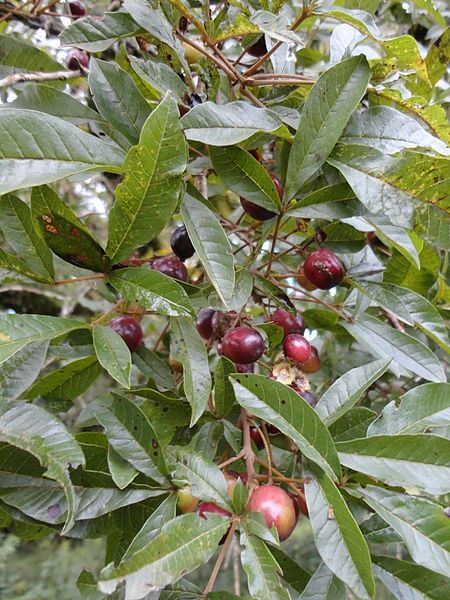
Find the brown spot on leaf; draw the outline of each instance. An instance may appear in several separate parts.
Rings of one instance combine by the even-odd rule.
[[[46,215],[42,215],[41,217],[44,222],[50,224],[52,223],[52,220],[50,216]]]
[[[45,225],[45,230],[49,233],[53,235],[57,235],[58,233],[58,232],[57,228],[52,225],[48,223],[48,224]]]
[[[74,237],[80,237],[80,233],[79,229],[75,227],[71,227],[70,231],[70,235]]]

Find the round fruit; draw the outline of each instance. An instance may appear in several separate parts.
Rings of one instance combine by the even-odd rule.
[[[213,513],[218,514],[222,516],[231,516],[231,513],[216,504],[212,502],[202,502],[198,507],[197,513],[201,517],[207,520],[207,513]]]
[[[89,67],[89,57],[86,53],[78,49],[74,49],[69,55],[67,61],[67,65],[69,69],[75,71],[75,70],[86,69]]]
[[[122,315],[111,320],[108,324],[108,326],[120,335],[130,350],[133,351],[142,343],[143,337],[143,333],[140,323],[131,317],[126,315]]]
[[[310,253],[307,257],[303,265],[304,274],[310,282],[314,284],[317,288],[327,290],[339,284],[344,278],[346,271],[344,265],[336,254],[328,249],[324,248],[320,248]]]
[[[213,334],[212,319],[216,311],[211,308],[201,308],[197,315],[196,326],[198,332],[203,339],[209,340]]]
[[[247,49],[247,53],[255,57],[260,57],[267,53],[267,48],[264,35],[263,35],[258,39],[259,40]]]
[[[256,446],[259,450],[263,448],[264,448],[264,443],[260,433],[258,429],[254,426],[250,426],[250,436],[252,440],[255,444]]]
[[[321,367],[321,362],[318,353],[317,348],[311,345],[311,351],[310,355],[307,360],[303,362],[301,368],[303,372],[308,373],[313,373],[318,371]]]
[[[245,364],[256,362],[264,352],[264,341],[260,334],[253,328],[246,326],[242,326],[229,330],[222,339],[222,354],[227,358],[236,363]]]
[[[252,363],[246,364],[242,364],[236,363],[235,366],[237,372],[240,373],[253,373],[254,371],[254,364]]]
[[[306,401],[310,406],[314,408],[318,401],[318,400],[310,391],[306,390],[302,390],[299,388],[293,385],[292,389]]]
[[[240,196],[240,202],[242,207],[246,213],[254,219],[260,221],[265,221],[271,219],[276,216],[276,213],[255,204],[247,200]]]
[[[189,486],[186,486],[178,491],[177,496],[177,501],[179,510],[183,513],[194,512],[197,508],[199,502],[197,498],[191,495]]]
[[[283,344],[283,350],[286,357],[295,361],[299,363],[303,363],[307,360],[311,353],[311,347],[309,343],[303,335],[295,333],[287,335],[284,339]]]
[[[300,512],[306,516],[307,517],[309,517],[309,513],[305,498],[301,496],[294,494],[289,494],[291,497],[293,501],[296,514],[298,519]],[[303,491],[303,485],[302,487],[302,493]]]
[[[295,316],[282,308],[277,308],[271,317],[271,321],[277,325],[283,328],[285,335],[293,333],[298,333],[303,334],[305,330],[305,324],[302,316],[300,315]]]
[[[69,2],[69,10],[71,14],[74,18],[74,20],[85,16],[87,12],[85,6],[81,1],[77,0],[73,0]]]
[[[160,272],[170,277],[186,282],[188,278],[188,272],[185,265],[178,257],[174,256],[166,256],[157,258],[151,262],[151,268],[156,271]]]
[[[192,244],[188,234],[185,225],[179,227],[173,232],[170,240],[170,244],[173,251],[176,256],[183,261],[191,257],[196,252]]]
[[[280,540],[286,540],[292,533],[296,525],[297,519],[294,503],[291,497],[280,487],[273,485],[264,485],[254,490],[247,507],[247,512],[258,512],[264,515],[268,527],[271,528],[274,524],[277,530]]]

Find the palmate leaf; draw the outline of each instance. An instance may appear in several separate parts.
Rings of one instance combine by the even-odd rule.
[[[31,342],[49,340],[66,334],[77,329],[86,328],[86,323],[72,319],[37,315],[28,315],[4,314],[0,316],[0,363]]]
[[[371,570],[371,562],[367,544],[355,520],[336,486],[326,474],[314,468],[315,479],[305,485],[305,492],[309,515],[317,549],[322,559],[329,569],[351,589],[358,598],[365,599],[374,598],[375,592],[375,586]]]
[[[43,367],[49,342],[47,341],[39,341],[30,344],[21,349],[14,354],[0,366],[0,401],[8,401],[17,399],[34,381]]]
[[[146,597],[149,592],[159,590],[176,581],[208,560],[215,551],[220,540],[227,530],[229,525],[229,520],[210,513],[207,520],[191,513],[183,515],[173,519],[163,526],[161,531],[149,544],[126,559],[117,567],[111,564],[104,568],[100,575],[99,586],[104,593],[111,594],[115,590],[120,582],[125,581],[127,600],[136,600]]]
[[[351,58],[332,67],[322,74],[308,95],[300,120],[300,124],[291,149],[287,170],[285,194],[286,201],[292,199],[305,183],[318,171],[333,149],[350,117],[364,95],[370,76],[370,71],[367,61],[363,55]]]
[[[212,211],[187,193],[181,206],[181,213],[190,239],[210,280],[219,296],[226,306],[232,300],[235,284],[235,275],[233,251],[229,240],[219,221]]]
[[[450,384],[444,383],[428,383],[414,388],[402,395],[398,406],[395,401],[389,402],[378,417],[368,428],[368,435],[380,435],[387,434],[391,435],[400,434],[422,433],[429,428],[450,425]]]
[[[86,463],[79,445],[63,424],[51,414],[35,404],[20,403],[15,405],[0,416],[0,440],[10,444],[28,452],[37,458],[42,466],[46,467],[45,475],[49,478],[54,480],[65,490],[60,494],[65,495],[67,504],[67,511],[63,533],[67,533],[73,526],[78,503],[68,470],[69,465],[75,468]]]
[[[390,485],[401,485],[405,487],[415,487],[427,493],[439,495],[448,493],[450,489],[450,440],[442,437],[430,435],[411,435],[380,435],[336,443],[341,463],[350,468],[376,478]]]
[[[167,96],[151,114],[142,129],[139,144],[129,151],[124,164],[125,178],[116,191],[116,200],[110,215],[107,253],[114,264],[126,258],[139,246],[154,238],[160,233],[174,211],[181,191],[181,176],[185,169],[187,158],[187,145],[180,126],[177,106],[175,100]]]
[[[447,577],[434,573],[428,569],[407,561],[395,559],[387,556],[372,556],[374,574],[396,598],[411,598],[411,600],[446,600],[450,595],[450,581]]]
[[[404,541],[411,556],[416,563],[433,571],[448,577],[450,560],[450,521],[442,506],[427,498],[398,493],[373,486],[362,487],[350,492],[360,497],[388,523],[394,528]]]
[[[115,145],[101,140],[54,116],[32,110],[10,108],[1,111],[0,136],[2,143],[0,150],[0,165],[2,173],[0,180],[0,194],[23,188],[51,182],[74,174],[97,170],[120,173],[125,154]]]
[[[32,271],[51,283],[54,277],[53,258],[49,249],[36,231],[33,224],[30,208],[22,201],[17,197],[11,194],[8,194],[0,198],[0,225],[6,240],[14,250],[24,261]]]
[[[331,437],[326,427],[316,413],[302,397],[285,385],[261,375],[234,374],[230,377],[237,402],[250,413],[262,419],[275,426],[295,443],[303,454],[318,465],[334,479],[340,475],[340,466],[335,447]]]
[[[109,327],[104,327],[100,325],[96,325],[93,329],[93,341],[94,347],[98,361],[119,384],[128,389],[131,384],[131,354],[127,346],[122,337]]]

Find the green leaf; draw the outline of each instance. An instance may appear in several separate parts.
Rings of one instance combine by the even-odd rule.
[[[391,157],[374,148],[360,145],[339,145],[327,161],[339,170],[353,189],[358,198],[371,212],[387,215],[393,223],[405,227],[412,227],[414,219],[419,220],[422,211],[426,209],[435,211],[444,217],[448,210],[447,204],[449,185],[450,162],[447,158],[428,155],[406,149],[400,157]]]
[[[51,414],[34,404],[21,403],[15,405],[0,416],[0,440],[4,441],[33,455],[46,469],[45,476],[56,481],[62,486],[67,502],[67,517],[62,533],[67,533],[72,527],[74,523],[74,516],[77,506],[75,492],[69,476],[68,466],[75,468],[86,463],[81,449],[76,441],[63,424]],[[23,490],[19,490],[21,495]]]
[[[280,198],[276,189],[274,183],[269,174],[259,161],[257,160],[247,151],[235,146],[227,146],[220,148],[211,146],[209,150],[211,160],[214,168],[217,174],[226,186],[238,195],[243,197],[247,200],[274,212],[278,212],[280,205]]]
[[[167,96],[149,116],[142,129],[139,143],[128,152],[124,165],[125,178],[116,191],[116,200],[110,214],[109,225],[109,236],[107,252],[114,264],[126,258],[139,246],[156,237],[163,229],[176,207],[181,190],[181,177],[186,167],[187,155],[187,146],[179,122],[178,110],[175,100]]]
[[[342,441],[346,441],[352,439],[365,437],[370,423],[376,418],[377,414],[376,412],[365,407],[357,407],[351,409],[331,425],[329,429],[332,436],[335,442]]]
[[[446,74],[446,65],[448,65],[450,61],[450,29],[448,26],[440,37],[434,41],[429,50],[426,58],[425,63],[429,80],[434,86]]]
[[[76,584],[80,595],[82,600],[105,600],[105,595],[101,593],[98,589],[96,581],[94,575],[86,569],[83,569],[78,578]]]
[[[86,328],[86,324],[82,322],[71,319],[37,315],[30,315],[4,314],[0,316],[0,363],[31,342],[49,340],[67,334],[72,331],[77,329]]]
[[[417,246],[422,245],[419,249],[419,257],[420,267],[414,265],[402,255],[395,251],[387,265],[383,278],[384,283],[391,284],[414,291],[423,296],[427,296],[430,288],[434,285],[439,275],[440,261],[439,254],[429,244],[425,244],[420,240],[415,240]]]
[[[443,155],[449,155],[450,151],[442,140],[431,135],[422,127],[418,121],[399,111],[387,106],[377,106],[361,112],[354,112],[339,142],[350,145],[354,144],[371,146],[386,154],[393,154],[407,148],[430,148]]]
[[[354,470],[359,471],[393,486],[416,487],[430,494],[444,494],[450,492],[450,440],[445,438],[431,435],[397,435],[392,436],[386,435],[380,435],[337,443],[338,454],[342,464]]]
[[[214,405],[216,415],[220,418],[226,417],[232,409],[234,401],[233,389],[228,376],[237,371],[235,365],[225,357],[221,356],[218,360],[214,375]]]
[[[238,477],[233,491],[232,498],[233,507],[236,514],[242,514],[245,512],[249,497],[248,489],[247,488],[240,477]]]
[[[0,401],[8,401],[17,399],[34,381],[43,367],[48,347],[48,341],[39,341],[30,344],[21,349],[14,354],[0,366]]]
[[[355,494],[359,496],[388,523],[395,529],[403,539],[412,558],[417,564],[448,577],[448,566],[450,562],[450,520],[444,511],[442,506],[429,499],[411,495],[398,493],[373,486],[367,485],[366,487],[356,489]]]
[[[151,591],[157,591],[176,581],[208,560],[215,551],[220,540],[227,530],[229,524],[228,520],[213,514],[208,515],[207,520],[191,513],[173,519],[164,525],[160,533],[146,546],[125,560],[116,568],[112,563],[102,570],[99,581],[99,586],[102,591],[108,594],[112,593],[120,582],[125,581],[127,598],[143,598]]]
[[[130,388],[131,384],[131,354],[126,344],[118,333],[109,327],[104,327],[100,325],[96,325],[93,329],[93,342],[96,355],[99,362],[106,371],[121,385],[126,388]]]
[[[410,598],[416,600],[446,600],[450,595],[450,580],[423,567],[421,567],[411,562],[396,559],[386,556],[372,556],[374,574],[395,597],[401,597]]]
[[[47,245],[56,255],[68,262],[77,266],[99,272],[103,272],[106,268],[106,257],[103,249],[95,239],[90,231],[62,201],[56,192],[47,186],[39,186],[32,189],[31,206],[32,216],[36,227]]]
[[[95,356],[89,356],[74,361],[40,378],[28,391],[25,397],[28,399],[33,399],[39,396],[45,397],[49,396],[55,399],[70,400],[74,400],[84,392],[95,380],[99,376],[101,369]]]
[[[157,353],[150,350],[141,344],[133,354],[133,362],[146,377],[154,380],[157,385],[163,388],[169,389],[174,387],[174,379],[173,374],[166,360]]]
[[[189,91],[187,86],[176,72],[163,62],[159,62],[153,59],[144,61],[133,56],[129,56],[130,63],[133,70],[151,89],[156,91],[163,95],[169,92],[179,100],[183,100],[185,96]]]
[[[109,443],[119,455],[136,469],[161,484],[167,483],[167,469],[158,438],[152,426],[141,409],[133,402],[122,396],[114,395],[110,403],[98,406],[95,415],[100,424],[104,427]]]
[[[91,121],[97,122],[102,120],[101,116],[94,110],[83,104],[70,95],[48,85],[30,83],[24,86],[15,100],[7,104],[0,105],[0,109],[7,108],[13,108],[34,110],[61,118],[75,125],[84,124]]]
[[[4,196],[0,200],[0,226],[7,242],[19,256],[22,256],[24,261],[32,271],[36,273],[49,283],[53,281],[54,276],[53,259],[52,254],[44,242],[35,231],[32,220],[30,208],[17,197],[9,194]]]
[[[116,452],[112,446],[109,446],[107,458],[108,460],[108,466],[113,480],[117,487],[122,490],[128,486],[134,479],[139,472],[126,460],[122,456]]]
[[[436,382],[445,381],[446,378],[439,360],[427,347],[412,336],[394,329],[386,324],[368,314],[360,315],[357,322],[349,323],[342,323],[343,327],[374,356],[381,358],[389,357],[398,363],[402,367],[430,381]]]
[[[314,574],[313,574],[299,600],[347,600],[348,596],[347,595],[345,586],[328,568],[324,563],[321,563]]]
[[[92,52],[102,52],[115,42],[125,38],[132,37],[138,33],[142,33],[142,29],[132,18],[127,12],[107,12],[101,19],[96,16],[83,18],[72,22],[70,26],[63,30],[60,36],[60,43],[64,46],[74,46]]]
[[[138,143],[141,130],[150,113],[150,108],[129,74],[114,63],[92,59],[89,66],[89,86],[96,106],[102,116],[112,129],[113,138],[117,132],[125,139],[125,144],[119,144],[123,147],[127,148]]]
[[[135,302],[156,313],[168,316],[181,316],[192,317],[194,314],[192,306],[186,293],[180,284],[172,278],[156,271],[143,267],[130,267],[113,271],[109,276],[109,281],[129,302]]]
[[[8,276],[1,272],[1,270],[11,271],[29,279],[44,283],[48,283],[48,279],[32,271],[24,261],[16,256],[8,253],[4,251],[0,247],[0,274],[3,284],[5,279]],[[21,279],[16,277],[16,279],[22,280]]]
[[[317,550],[324,562],[332,572],[348,586],[357,597],[362,599],[375,598],[375,586],[371,570],[371,563],[369,551],[367,544],[355,520],[336,486],[326,474],[315,468],[313,471],[316,478],[305,485],[305,494],[309,512],[309,516],[314,535]]]
[[[271,546],[270,551],[280,567],[282,572],[281,578],[292,588],[299,593],[304,591],[307,586],[311,578],[310,574],[289,556],[280,548]]]
[[[175,466],[175,473],[172,478],[175,483],[182,487],[188,484],[191,489],[192,495],[206,501],[211,501],[228,510],[231,510],[231,504],[226,481],[222,471],[211,461],[204,458],[201,454],[190,449],[181,446],[170,449],[170,454]]]
[[[185,195],[181,207],[181,213],[190,239],[210,280],[223,303],[227,306],[233,295],[235,283],[234,258],[230,242],[217,217],[205,206],[190,195]]]
[[[119,173],[125,155],[117,146],[97,138],[79,129],[75,126],[59,118],[32,110],[16,109],[11,108],[1,111],[0,137],[3,141],[0,151],[0,166],[3,174],[0,180],[0,194],[23,188],[51,182],[74,174],[98,170]]]
[[[237,144],[260,132],[276,132],[281,128],[281,132],[285,137],[288,132],[277,115],[268,109],[256,107],[242,101],[236,101],[221,105],[211,102],[206,102],[194,107],[180,120],[188,139],[201,142],[215,146],[227,146]]]
[[[386,405],[379,416],[370,426],[368,430],[368,435],[378,435],[387,434],[391,435],[409,433],[421,433],[430,428],[450,425],[450,383],[428,383],[416,387],[403,394],[398,405],[393,400]]]
[[[158,433],[160,443],[163,448],[167,446],[174,436],[178,428],[188,427],[190,421],[191,411],[189,404],[184,399],[174,398],[171,396],[164,395],[154,390],[134,390],[136,394],[143,395],[146,399],[140,406],[147,418]]]
[[[357,56],[341,62],[327,70],[319,78],[311,90],[307,98],[301,115],[300,124],[295,137],[289,157],[285,193],[286,201],[292,199],[302,187],[321,167],[333,149],[350,117],[364,95],[370,76],[370,71],[366,58],[362,56]]]
[[[334,479],[340,475],[340,465],[332,439],[327,429],[315,412],[304,399],[286,385],[269,379],[261,375],[238,374],[230,376],[237,402],[252,414],[274,425],[294,442],[305,456],[318,465]]]
[[[0,36],[0,54],[1,58],[0,73],[1,77],[16,73],[26,73],[39,71],[47,72],[63,71],[67,69],[47,53],[36,46],[25,41],[16,36],[1,33]]]
[[[175,319],[171,319],[171,354],[183,364],[184,378],[183,383],[184,391],[192,409],[191,423],[191,427],[195,424],[205,411],[209,400],[212,384],[208,361],[208,357],[203,340],[198,333],[196,329],[187,319],[182,317]]]
[[[361,398],[364,393],[387,369],[391,361],[383,359],[350,370],[333,383],[328,390],[324,393],[315,407],[316,412],[327,425],[331,425],[346,413]]]
[[[241,561],[248,580],[248,586],[251,596],[260,600],[289,600],[290,596],[289,592],[283,588],[279,578],[279,574],[281,570],[278,564],[263,541],[259,538],[249,533],[245,527],[241,527],[240,533],[241,555]]]
[[[329,6],[329,5],[314,7],[314,13],[322,17],[326,17],[346,23],[350,25],[365,35],[370,36],[376,39],[379,35],[379,30],[375,22],[374,17],[369,13],[372,11],[366,11],[367,0],[365,0],[362,5],[364,10],[353,9],[353,4],[348,8],[337,6]],[[357,8],[359,8],[361,4],[357,3]]]

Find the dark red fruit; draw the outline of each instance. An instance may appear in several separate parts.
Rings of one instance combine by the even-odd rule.
[[[108,326],[120,335],[130,350],[133,351],[142,343],[143,337],[143,333],[140,323],[131,317],[126,315],[122,315],[111,320],[108,324]]]
[[[240,373],[253,373],[254,371],[254,365],[253,363],[247,364],[242,364],[236,363],[235,366],[237,372]]]
[[[308,373],[313,373],[318,371],[321,367],[321,362],[318,353],[317,348],[311,345],[311,351],[310,355],[307,360],[303,362],[301,368],[303,372]]]
[[[298,519],[300,513],[301,513],[307,517],[309,517],[309,513],[307,505],[304,496],[300,496],[295,494],[289,494],[293,501],[296,514]],[[301,489],[303,493],[304,489],[302,485]]]
[[[320,248],[310,253],[307,257],[303,265],[304,274],[310,282],[314,284],[317,288],[327,290],[339,284],[344,278],[346,271],[344,265],[336,254],[328,249],[324,248]]]
[[[271,219],[277,215],[273,212],[255,204],[247,200],[240,196],[240,202],[245,212],[254,219],[260,221],[265,221]]]
[[[292,533],[295,527],[297,520],[296,512],[293,500],[282,488],[274,485],[264,485],[254,490],[247,507],[247,512],[258,512],[264,515],[266,523],[269,528],[273,525],[276,527],[280,540],[286,540]]]
[[[213,331],[215,336],[220,340],[225,334],[232,326],[236,321],[237,314],[234,310],[227,313],[220,311],[216,311],[211,320],[212,326]]]
[[[170,240],[170,244],[173,251],[176,256],[183,261],[191,257],[196,252],[192,244],[188,234],[185,225],[179,227],[173,232]]]
[[[252,440],[255,444],[258,449],[262,449],[264,447],[264,443],[260,433],[258,429],[254,426],[250,426],[250,436]]]
[[[255,57],[260,57],[267,53],[267,48],[264,35],[263,35],[258,39],[259,40],[247,49],[247,53]]]
[[[207,340],[210,339],[213,334],[212,319],[216,311],[211,308],[201,308],[197,315],[196,326],[197,330],[201,337]]]
[[[142,264],[140,255],[138,251],[134,251],[130,256],[119,263],[117,264],[122,267],[135,266],[139,266]]]
[[[264,352],[264,341],[260,334],[253,328],[246,326],[242,326],[229,330],[222,339],[222,354],[235,363],[246,364],[256,362]]]
[[[164,256],[153,260],[150,265],[153,270],[160,272],[170,277],[186,282],[188,278],[188,272],[185,265],[178,257],[174,256]]]
[[[310,406],[314,408],[319,400],[309,391],[307,390],[302,390],[296,386],[293,386],[292,389],[304,399]]]
[[[276,435],[281,432],[280,431],[278,428],[271,424],[266,424],[266,429],[268,434],[271,435]]]
[[[74,49],[69,55],[67,61],[67,65],[70,70],[88,69],[89,65],[89,58],[88,54],[78,49]]]
[[[283,328],[285,335],[288,335],[292,333],[298,333],[303,334],[305,330],[305,324],[302,316],[298,315],[296,316],[281,308],[277,308],[272,315],[270,320],[277,325]]]
[[[311,351],[311,347],[309,343],[304,336],[300,334],[293,333],[288,335],[284,338],[283,345],[283,350],[286,357],[291,359],[297,362],[302,363],[307,360],[310,355]]]
[[[77,0],[73,0],[68,3],[70,13],[74,18],[74,20],[85,16],[87,12],[85,6],[81,1]]]

